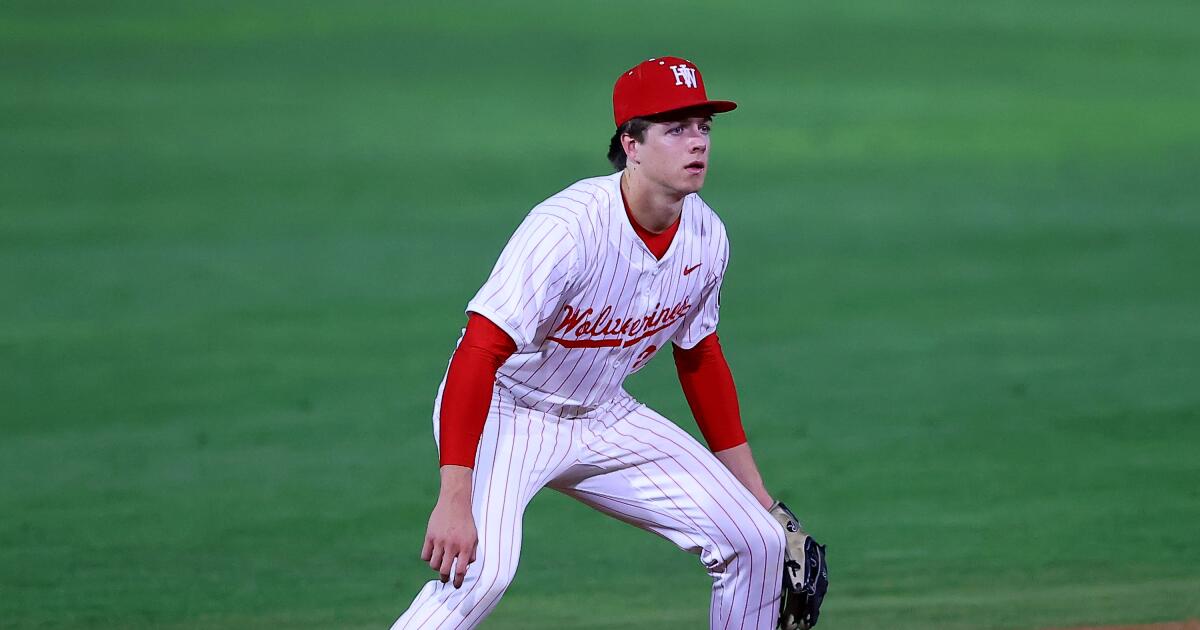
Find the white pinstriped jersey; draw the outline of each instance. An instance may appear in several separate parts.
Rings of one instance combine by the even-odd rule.
[[[497,380],[525,407],[570,415],[588,410],[619,395],[624,378],[640,369],[669,341],[687,350],[715,331],[718,323],[719,291],[729,258],[726,229],[713,210],[694,193],[684,199],[679,228],[661,261],[655,258],[630,225],[620,193],[620,171],[612,175],[581,180],[534,207],[508,242],[486,283],[469,303],[467,310],[487,317],[514,339],[517,350],[498,371]]]

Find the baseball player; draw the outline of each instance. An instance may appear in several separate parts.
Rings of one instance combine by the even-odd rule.
[[[801,533],[795,520],[766,490],[743,430],[734,383],[717,336],[720,291],[730,252],[726,232],[718,216],[698,195],[709,167],[713,115],[735,109],[735,102],[708,99],[700,71],[686,59],[666,57],[647,60],[620,75],[612,92],[616,129],[608,152],[615,174],[581,180],[534,207],[510,239],[486,282],[467,306],[468,321],[435,401],[434,434],[439,448],[441,484],[420,555],[440,577],[427,583],[392,630],[463,630],[476,627],[494,609],[515,575],[520,553],[523,512],[533,496],[546,485],[611,516],[664,537],[697,557],[712,578],[711,628],[768,630],[780,624],[781,592],[791,571],[813,586],[813,570],[824,576],[823,550]],[[622,383],[670,343],[682,389],[708,447],[624,391]],[[796,615],[791,627],[807,627],[817,619],[815,606],[809,616]]]

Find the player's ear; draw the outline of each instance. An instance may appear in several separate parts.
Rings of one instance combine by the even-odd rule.
[[[637,156],[638,142],[631,134],[625,133],[620,135],[620,143],[625,152],[628,162],[637,162]]]

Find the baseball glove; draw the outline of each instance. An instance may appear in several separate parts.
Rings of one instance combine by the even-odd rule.
[[[816,625],[820,607],[828,587],[828,575],[824,545],[819,544],[803,530],[797,518],[785,504],[776,501],[769,511],[784,528],[786,533],[787,547],[785,553],[783,572],[783,583],[778,630],[807,630]]]

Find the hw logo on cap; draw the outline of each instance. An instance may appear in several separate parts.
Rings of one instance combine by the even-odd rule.
[[[689,88],[696,88],[698,84],[696,77],[696,69],[685,65],[672,65],[670,68],[674,75],[676,86],[683,85]]]

